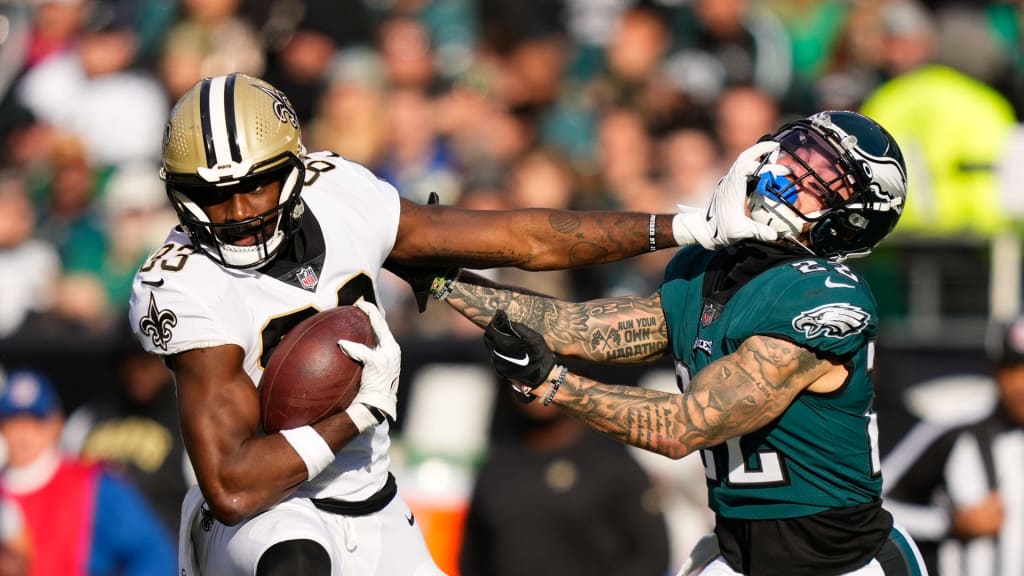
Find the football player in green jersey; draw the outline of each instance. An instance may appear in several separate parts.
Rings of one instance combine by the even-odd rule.
[[[552,402],[597,429],[624,442],[677,459],[700,449],[705,466],[709,504],[716,516],[715,535],[700,546],[713,554],[684,568],[689,573],[711,575],[917,575],[926,571],[914,544],[883,508],[872,375],[877,318],[875,300],[864,280],[842,263],[847,258],[866,255],[893,229],[903,209],[907,187],[905,162],[894,138],[874,121],[856,112],[838,111],[817,114],[785,125],[743,153],[720,183],[716,197],[728,197],[722,189],[741,190],[747,197],[747,213],[732,214],[771,226],[780,236],[774,243],[748,239],[712,251],[698,246],[681,249],[668,266],[663,285],[651,296],[625,296],[573,303],[500,287],[469,273],[435,278],[431,292],[484,328],[494,367],[529,401]],[[650,362],[671,352],[680,381],[681,395],[600,383],[566,370],[559,356],[609,363],[632,364]]]

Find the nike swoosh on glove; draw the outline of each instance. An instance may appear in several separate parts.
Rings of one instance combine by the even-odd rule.
[[[394,421],[397,413],[397,394],[401,365],[401,350],[377,306],[363,300],[354,304],[368,315],[378,343],[376,347],[372,349],[360,343],[342,339],[336,343],[344,354],[363,365],[361,381],[359,390],[353,399],[351,405],[362,404],[380,411]]]
[[[765,141],[756,144],[745,150],[739,155],[726,176],[721,179],[707,204],[700,208],[681,204],[677,204],[678,212],[673,219],[673,234],[678,245],[689,245],[697,243],[710,251],[742,239],[751,238],[766,241],[775,241],[779,234],[770,227],[750,219],[746,213],[748,182],[763,164],[763,158],[779,150],[779,142]]]
[[[528,402],[537,398],[530,391],[545,381],[556,363],[555,357],[540,334],[523,324],[511,322],[504,310],[498,310],[485,329],[484,342],[490,353],[492,363],[497,373],[504,378],[513,382],[513,387],[520,395],[520,399]]]

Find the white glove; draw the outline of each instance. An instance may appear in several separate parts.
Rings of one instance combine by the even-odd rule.
[[[754,176],[761,164],[763,157],[779,150],[779,142],[765,141],[756,144],[745,150],[739,155],[726,176],[721,179],[706,206],[696,207],[678,204],[679,213],[673,218],[673,233],[676,241],[680,246],[698,243],[706,249],[712,250],[746,238],[753,238],[765,241],[772,241],[778,239],[778,233],[770,227],[750,219],[746,213],[748,178]]]
[[[376,305],[361,300],[354,305],[367,313],[378,342],[376,348],[372,349],[360,343],[341,339],[337,343],[343,353],[363,365],[360,388],[347,411],[360,432],[381,421],[374,417],[368,408],[375,408],[395,421],[397,412],[397,393],[401,364],[401,351],[380,311]]]

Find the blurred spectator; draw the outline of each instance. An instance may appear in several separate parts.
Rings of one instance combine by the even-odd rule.
[[[0,496],[0,576],[28,576],[30,572],[30,564],[31,544],[21,509],[18,503],[12,498],[5,496]]]
[[[39,121],[71,132],[82,140],[86,157],[90,164],[100,166],[136,161],[155,161],[159,158],[163,129],[169,104],[161,86],[149,71],[132,67],[136,54],[138,35],[123,6],[98,0],[88,3],[90,10],[81,37],[73,49],[57,54],[29,70],[20,80],[16,89],[19,102],[31,111]]]
[[[695,206],[702,206],[714,190],[722,174],[720,167],[722,156],[714,139],[707,129],[698,125],[681,125],[670,130],[659,138],[657,142],[656,155],[658,172],[669,199],[675,202]]]
[[[988,80],[1001,92],[1007,95],[1013,103],[1018,118],[1024,118],[1024,45],[1024,32],[1020,25],[1021,6],[1014,2],[990,2],[979,5],[970,2],[968,5],[984,11],[984,15],[980,19],[987,29],[988,40],[996,43],[1006,67],[998,77]]]
[[[240,0],[182,0],[181,16],[166,35],[160,51],[158,69],[159,76],[171,100],[175,101],[197,82],[205,77],[238,71],[259,76],[264,72],[265,62],[264,46],[251,24],[238,15]]]
[[[434,46],[428,30],[424,23],[410,16],[396,15],[381,24],[377,34],[377,46],[383,58],[384,69],[389,83],[392,87],[432,92],[435,87],[436,77]]]
[[[592,92],[599,113],[617,107],[629,108],[639,112],[647,124],[654,124],[669,116],[676,104],[677,87],[669,84],[662,70],[664,59],[671,46],[671,38],[663,15],[648,4],[641,4],[629,8],[623,13],[605,50],[606,68],[604,73],[590,80],[585,90]]]
[[[450,91],[433,97],[434,126],[445,147],[449,149],[460,177],[467,179],[476,179],[481,174],[509,171],[519,157],[527,153],[537,142],[537,102],[519,102],[519,107],[515,109],[516,99],[524,95],[515,93],[521,86],[516,87],[518,80],[510,80],[506,75],[517,76],[516,72],[510,72],[508,60],[494,59],[481,64],[471,78],[465,78]]]
[[[6,442],[7,458],[0,482],[0,490],[21,506],[31,543],[31,575],[129,574],[140,575],[176,574],[176,561],[172,537],[133,486],[96,465],[62,455],[57,447],[64,423],[61,404],[56,391],[46,377],[37,372],[23,370],[10,372],[0,397],[0,434]]]
[[[609,110],[600,120],[597,145],[597,157],[603,189],[598,200],[604,208],[610,208],[657,213],[673,206],[653,180],[654,172],[653,161],[654,147],[648,128],[640,114],[628,107]]]
[[[379,163],[385,149],[386,123],[385,96],[385,78],[379,55],[370,48],[356,47],[343,50],[336,53],[330,69],[328,86],[309,125],[306,138],[311,149],[333,151],[350,160],[366,165],[375,165]]]
[[[827,67],[829,58],[843,29],[850,3],[842,0],[769,0],[768,5],[781,20],[791,41],[794,81],[803,90],[814,84]]]
[[[774,131],[781,123],[781,114],[777,101],[768,94],[751,86],[734,86],[723,90],[714,107],[714,130],[721,149],[721,157],[725,159],[735,158],[741,152],[758,141],[762,137]],[[723,175],[729,167],[724,165],[721,169]]]
[[[370,46],[374,40],[365,1],[360,0],[301,0],[294,2],[281,2],[271,9],[270,20],[264,28],[266,34],[268,54],[264,78],[288,96],[301,122],[306,123],[312,117],[328,83],[331,64],[337,50],[357,45]]]
[[[158,357],[145,353],[126,325],[116,342],[112,356],[116,385],[111,393],[88,402],[71,413],[64,428],[61,444],[66,451],[92,461],[101,461],[130,479],[160,516],[171,534],[176,534],[179,524],[181,503],[189,485],[194,482],[194,476],[186,457],[178,419],[172,374]]]
[[[750,0],[693,0],[683,12],[692,11],[689,18],[681,18],[674,32],[677,47],[669,57],[668,70],[678,89],[698,105],[710,106],[725,88],[738,84],[754,86],[774,98],[781,100],[789,91],[793,82],[793,76],[790,38],[780,20],[764,3]]]
[[[31,315],[45,312],[53,306],[55,295],[54,286],[60,273],[60,262],[56,251],[50,243],[34,237],[35,223],[35,212],[27,191],[24,177],[13,171],[0,171],[0,277],[4,286],[0,291],[4,295],[0,302],[0,337],[6,337],[18,330]]]
[[[564,73],[567,62],[569,47],[558,25],[550,20],[557,12],[557,6],[543,6],[544,0],[524,3],[536,11],[547,8],[550,12],[544,16],[536,15],[531,24],[517,22],[520,18],[509,15],[502,23],[483,21],[485,35],[483,43],[475,57],[475,66],[493,67],[492,79],[495,95],[504,105],[513,110],[537,109],[546,106],[555,100],[563,89]],[[521,3],[509,3],[500,13],[529,12],[520,9]],[[482,17],[487,18],[486,12]]]
[[[107,299],[115,310],[128,301],[131,291],[132,278],[139,267],[151,253],[163,243],[166,237],[163,232],[177,223],[176,214],[168,204],[163,182],[159,178],[157,169],[148,164],[121,165],[107,178],[101,198],[93,202],[102,220],[106,239],[106,246],[101,266],[91,272],[95,274],[105,290]]]
[[[86,0],[43,0],[33,3],[32,28],[24,61],[26,68],[31,68],[50,57],[72,49],[77,39],[88,5]]]
[[[58,249],[64,274],[59,284],[55,312],[81,328],[103,329],[109,321],[107,316],[111,311],[111,305],[101,281],[109,239],[97,198],[101,189],[103,172],[89,165],[84,144],[75,137],[65,133],[54,140],[50,156],[51,172],[42,192],[38,236],[52,243]]]
[[[26,176],[31,178],[38,174],[45,174],[48,170],[50,151],[59,132],[57,128],[38,122],[30,111],[18,103],[15,98],[11,97],[0,103],[0,166],[17,168],[26,172]]]
[[[891,79],[871,94],[863,104],[862,111],[886,127],[901,144],[907,161],[911,201],[907,205],[896,232],[928,236],[948,236],[966,232],[986,236],[1003,228],[1008,223],[1000,203],[996,170],[1017,120],[1008,100],[989,86],[935,59],[938,39],[935,21],[925,8],[913,0],[886,3],[881,12],[885,35],[884,66]]]
[[[881,12],[889,0],[863,0],[855,3],[847,3],[845,17],[835,39],[827,61],[814,83],[812,101],[819,109],[858,109],[866,96],[882,82],[882,64],[885,52],[883,27],[881,23]]]
[[[594,432],[559,409],[536,402],[525,404],[502,392],[497,409],[509,415],[509,438],[495,438],[477,477],[470,503],[460,561],[461,576],[582,575],[662,576],[669,573],[669,545],[665,520],[650,478],[624,446]]]
[[[0,1],[0,103],[4,102],[9,88],[14,80],[22,71],[27,62],[33,23],[32,14],[29,9],[23,2]],[[5,125],[4,118],[5,113],[0,105],[0,126]],[[0,128],[0,136],[5,131]]]
[[[418,88],[407,87],[392,89],[387,96],[386,108],[388,115],[387,140],[388,152],[376,168],[378,174],[396,187],[401,195],[424,204],[430,192],[438,192],[442,204],[455,204],[461,192],[459,174],[454,155],[439,134],[435,100]]]
[[[651,127],[667,123],[685,105],[676,86],[670,82],[663,68],[665,55],[672,44],[664,15],[648,2],[632,6],[623,5],[609,26],[600,44],[571,46],[564,49],[572,57],[566,65],[559,96],[543,116],[539,130],[544,144],[567,154],[582,171],[593,170],[592,160],[601,153],[594,144],[602,117],[613,114],[617,110],[629,110],[638,114],[645,125]],[[610,3],[596,11],[595,18],[601,15],[608,17],[614,11]]]

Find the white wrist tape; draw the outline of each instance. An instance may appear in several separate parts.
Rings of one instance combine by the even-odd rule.
[[[335,454],[323,437],[310,426],[306,425],[297,428],[281,430],[280,433],[298,454],[306,466],[308,475],[307,479],[312,479],[331,464],[335,458]]]
[[[379,424],[380,420],[374,415],[366,404],[354,402],[345,410],[347,414],[360,433],[372,426]]]

